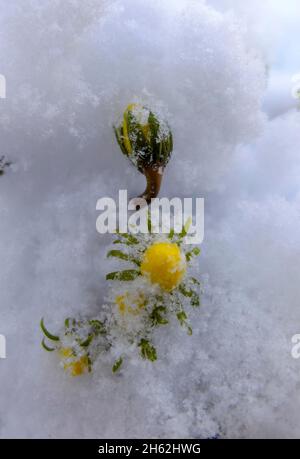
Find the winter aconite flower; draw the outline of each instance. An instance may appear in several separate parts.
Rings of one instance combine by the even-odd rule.
[[[131,264],[130,268],[108,273],[106,277],[108,281],[116,282],[111,288],[109,297],[113,303],[111,310],[110,324],[112,337],[119,336],[123,346],[127,342],[128,348],[137,348],[142,358],[154,362],[157,358],[157,352],[153,342],[155,328],[165,328],[174,317],[190,336],[193,333],[189,321],[187,308],[200,306],[199,281],[188,274],[188,268],[194,258],[200,254],[200,248],[184,243],[190,224],[189,219],[178,234],[172,229],[169,234],[162,237],[157,232],[149,216],[148,225],[149,232],[147,236],[141,233],[130,234],[118,232],[113,245],[120,245],[122,248],[109,250],[107,257]],[[122,363],[124,359],[124,353],[122,353]],[[118,292],[116,297],[116,288]]]
[[[178,234],[173,230],[163,236],[157,233],[153,223],[149,217],[148,225],[150,234],[117,232],[113,250],[108,250],[107,257],[122,263],[131,264],[129,268],[108,273],[106,279],[115,283],[110,285],[106,303],[96,319],[81,319],[67,318],[59,335],[52,335],[46,328],[42,318],[41,327],[44,334],[42,345],[47,352],[57,351],[63,368],[72,376],[80,376],[92,371],[95,360],[110,350],[115,361],[112,365],[112,373],[119,372],[127,355],[137,351],[142,359],[152,362],[157,361],[158,353],[154,344],[157,329],[166,329],[169,323],[175,319],[188,335],[192,335],[187,309],[200,307],[200,282],[189,274],[188,269],[194,258],[200,254],[200,248],[186,244],[186,238],[190,223],[186,222]],[[107,363],[107,356],[103,359]],[[121,248],[115,248],[117,244]]]
[[[42,318],[40,325],[44,334],[44,338],[42,341],[42,345],[45,350],[49,352],[57,351],[59,357],[61,362],[61,366],[72,376],[80,376],[92,371],[92,366],[95,360],[101,352],[107,350],[110,346],[106,338],[106,331],[103,323],[99,319],[79,320],[68,318],[65,321],[63,331],[58,335],[54,335],[48,331]],[[46,339],[51,342],[50,346],[46,343]]]
[[[141,196],[149,202],[158,195],[160,189],[163,172],[165,167],[170,159],[173,148],[173,140],[171,131],[167,123],[156,114],[147,108],[138,104],[130,104],[125,110],[122,121],[114,129],[117,141],[123,154],[128,157],[133,164],[137,167],[139,171],[145,175],[147,180],[147,187],[145,191]]]
[[[177,244],[169,242],[158,242],[148,247],[144,254],[141,266],[141,273],[149,279],[151,283],[160,285],[161,288],[166,291],[171,291],[179,285],[185,275],[186,269],[186,260]]]
[[[79,357],[76,356],[71,348],[62,348],[58,351],[61,358],[62,364],[64,369],[69,372],[71,376],[79,376],[89,372],[90,370],[90,364],[88,355],[83,355]]]
[[[141,311],[145,306],[145,298],[143,294],[142,293],[128,292],[128,291],[123,294],[116,297],[116,304],[118,305],[119,311],[122,315],[124,314],[139,315]]]

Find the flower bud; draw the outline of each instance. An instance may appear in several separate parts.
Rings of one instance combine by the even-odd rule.
[[[122,121],[118,127],[114,127],[116,138],[123,154],[127,156],[134,165],[146,176],[147,182],[147,187],[145,191],[141,196],[149,202],[150,200],[158,195],[164,170],[171,156],[173,148],[173,140],[171,131],[167,123],[159,118],[159,117],[146,107],[136,104],[132,104],[127,107],[124,113]]]

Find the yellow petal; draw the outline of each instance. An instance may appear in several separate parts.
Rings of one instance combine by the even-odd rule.
[[[155,243],[148,248],[145,252],[141,266],[141,273],[148,278],[151,283],[160,285],[163,290],[170,291],[177,287],[180,283],[186,271],[186,261],[177,244],[166,242],[159,243]]]
[[[86,356],[82,356],[82,357],[75,361],[64,365],[64,369],[70,371],[71,376],[75,377],[78,376],[82,375],[88,372],[89,368],[88,361],[88,357]]]
[[[128,112],[126,110],[124,114],[123,125],[123,138],[125,147],[129,155],[132,153],[132,149],[128,134],[128,130],[127,119]]]
[[[71,373],[72,376],[79,376],[87,372],[88,370],[88,366],[87,357],[82,357],[81,359],[77,361],[72,364]]]
[[[68,358],[72,357],[73,353],[72,348],[71,348],[65,347],[67,348],[62,348],[59,350],[59,354],[61,358]]]
[[[143,294],[141,293],[131,293],[127,292],[123,295],[120,295],[116,297],[115,301],[119,308],[120,313],[123,314],[127,313],[132,315],[136,315],[140,314],[141,308],[142,310],[145,306],[145,299]]]

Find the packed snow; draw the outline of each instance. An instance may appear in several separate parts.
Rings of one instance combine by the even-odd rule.
[[[0,359],[0,438],[206,438],[299,437],[300,433],[300,361],[291,358],[292,336],[300,331],[299,295],[300,247],[299,217],[300,205],[300,116],[295,98],[278,95],[278,85],[270,85],[274,55],[269,36],[263,33],[268,18],[274,18],[271,38],[280,49],[278,1],[256,2],[250,7],[236,1],[168,0],[13,0],[8,3],[0,0],[0,73],[6,76],[7,98],[0,100],[1,163],[0,188],[0,331],[7,339],[7,359]],[[203,284],[202,307],[192,314],[193,337],[174,324],[157,332],[155,338],[160,351],[158,362],[151,363],[133,356],[116,376],[112,374],[110,360],[98,360],[92,374],[73,379],[60,368],[58,357],[41,349],[40,317],[44,317],[49,329],[58,331],[67,316],[99,315],[109,292],[105,275],[111,270],[106,254],[113,237],[96,233],[96,201],[103,196],[117,198],[119,189],[127,189],[132,198],[144,188],[144,178],[120,152],[111,127],[131,101],[150,106],[164,114],[174,133],[174,153],[164,175],[161,196],[205,197],[205,237],[195,271]],[[288,75],[289,70],[284,68],[281,75]]]

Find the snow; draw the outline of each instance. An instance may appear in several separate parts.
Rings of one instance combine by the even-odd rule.
[[[261,109],[267,82],[268,49],[253,23],[253,9],[236,7],[234,2],[182,0],[120,1],[30,0],[14,0],[2,8],[0,16],[0,72],[7,77],[7,98],[0,100],[1,156],[11,163],[0,177],[0,332],[7,338],[7,360],[0,360],[0,437],[142,438],[271,437],[299,437],[299,362],[291,357],[291,337],[299,331],[299,218],[300,204],[299,131],[300,115],[295,109],[283,114],[278,109],[270,121]],[[111,270],[105,254],[113,238],[96,232],[96,203],[99,198],[109,196],[117,199],[119,189],[127,188],[131,197],[143,188],[144,179],[120,153],[111,126],[131,101],[152,106],[167,118],[174,134],[174,154],[164,174],[161,196],[197,196],[205,198],[205,237],[199,262],[195,268],[203,283],[202,307],[192,315],[193,337],[172,322],[167,332],[158,331],[155,338],[160,354],[157,363],[146,362],[133,355],[120,374],[112,375],[110,358],[97,361],[92,375],[74,378],[63,372],[56,355],[45,353],[41,347],[40,319],[43,315],[50,330],[59,330],[65,317],[76,315],[97,315],[105,304],[108,288],[104,275]]]

